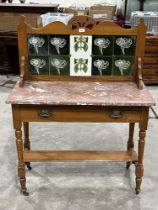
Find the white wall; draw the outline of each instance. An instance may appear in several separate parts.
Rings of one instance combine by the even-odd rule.
[[[113,3],[113,2],[118,4],[118,6],[119,6],[122,0],[96,0],[98,1],[94,0],[26,0],[26,3],[34,2],[37,3],[47,3],[58,4],[63,7],[65,7],[66,5],[66,7],[71,5],[72,4],[77,2],[77,3],[81,4],[85,4],[87,6],[91,6],[89,5],[95,4],[101,2],[108,2]],[[19,0],[13,0],[13,3],[19,3]]]

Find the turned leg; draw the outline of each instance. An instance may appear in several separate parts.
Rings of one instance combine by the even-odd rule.
[[[16,129],[15,133],[16,137],[17,152],[18,154],[18,174],[20,181],[21,187],[21,191],[24,195],[28,195],[27,189],[26,186],[25,169],[25,166],[23,156],[23,148],[22,133],[21,129]]]
[[[136,165],[136,172],[135,170],[136,176],[136,194],[140,194],[138,193],[142,190],[140,189],[143,175],[144,171],[143,162],[144,151],[145,143],[145,139],[146,131],[144,130],[140,130],[139,133],[139,137],[138,152],[138,161]]]
[[[24,149],[26,150],[30,150],[30,146],[29,133],[29,123],[28,122],[24,122],[23,124],[24,130]],[[25,164],[29,171],[30,170],[33,168],[30,166],[30,162],[25,162]]]
[[[134,147],[134,140],[133,135],[134,137],[134,131],[135,123],[129,123],[129,138],[127,144],[127,151],[132,151]],[[126,162],[126,168],[128,169],[132,163],[133,162],[130,161]]]

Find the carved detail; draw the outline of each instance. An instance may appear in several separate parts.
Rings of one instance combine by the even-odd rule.
[[[71,21],[68,22],[68,26],[72,29],[74,29],[72,30],[82,28],[86,29],[90,29],[89,30],[93,29],[93,27],[97,24],[95,20],[92,18],[88,16],[87,16],[77,15],[79,16],[75,16],[69,20]]]
[[[144,86],[142,75],[142,60],[139,56],[138,61],[138,88],[142,90]]]
[[[20,73],[19,87],[23,87],[24,81],[25,67],[25,56],[21,56],[20,61],[20,69],[21,75]]]

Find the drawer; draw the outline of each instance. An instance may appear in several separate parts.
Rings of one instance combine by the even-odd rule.
[[[114,107],[92,106],[84,106],[86,105],[80,106],[81,105],[73,106],[40,106],[37,105],[33,106],[20,106],[20,112],[21,120],[23,121],[42,122],[46,121],[47,122],[51,121],[62,122],[138,122],[140,119],[141,111],[141,107]]]
[[[146,64],[158,64],[158,55],[156,56],[144,56],[143,61],[143,65]]]
[[[152,76],[157,76],[158,78],[158,66],[155,68],[143,68],[143,76],[149,75]]]
[[[158,77],[154,76],[149,76],[151,75],[147,76],[143,76],[143,80],[145,84],[158,84]]]
[[[145,48],[145,53],[151,52],[154,53],[158,53],[158,45],[146,45]]]

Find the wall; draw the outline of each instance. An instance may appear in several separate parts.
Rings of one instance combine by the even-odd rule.
[[[79,1],[75,0],[26,0],[26,3],[34,2],[37,3],[48,3],[59,4],[61,6],[69,6],[75,2],[82,4],[85,4],[87,6],[91,6],[89,5],[95,4],[100,2],[104,2],[117,3],[118,5],[119,6],[122,1],[122,0],[98,0],[99,1],[93,0],[77,0]],[[19,3],[19,0],[13,0],[13,3]]]

